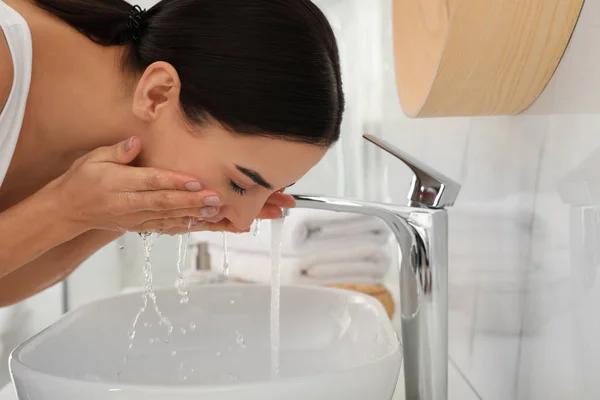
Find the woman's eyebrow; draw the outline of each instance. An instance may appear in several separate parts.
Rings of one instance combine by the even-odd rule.
[[[265,180],[262,176],[262,175],[255,171],[247,168],[236,165],[236,167],[239,171],[245,175],[257,184],[267,189],[272,189],[272,185]]]

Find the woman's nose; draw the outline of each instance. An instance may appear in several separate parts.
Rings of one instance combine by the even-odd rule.
[[[228,205],[221,208],[221,215],[229,220],[237,229],[244,230],[250,229],[252,224],[264,205],[266,200],[262,199],[259,201],[244,201],[234,205]]]

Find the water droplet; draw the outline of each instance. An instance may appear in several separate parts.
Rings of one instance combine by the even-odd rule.
[[[194,322],[190,322],[189,324],[189,328],[191,331],[195,331],[196,327],[196,324]]]
[[[223,272],[224,277],[228,277],[229,273],[229,262],[228,251],[227,236],[227,232],[223,230],[223,268],[222,266]]]
[[[381,344],[383,341],[383,339],[380,333],[378,332],[376,336],[376,342],[377,344]]]
[[[181,328],[180,330],[183,335],[186,335],[187,332],[185,328]]]
[[[188,245],[191,231],[192,219],[190,219],[188,225],[188,231],[184,241],[184,235],[179,236],[178,252],[177,265],[178,276],[176,284],[177,291],[180,296],[180,304],[184,305],[188,303],[189,299],[189,291],[186,282],[186,278],[183,269],[186,261]]]
[[[236,342],[241,348],[245,348],[245,342],[244,338],[240,332],[238,331],[236,331]]]
[[[187,381],[188,377],[186,376],[184,376],[183,379],[185,381]]]
[[[171,352],[171,356],[176,356],[177,354],[177,350],[176,352],[175,350]]]
[[[155,340],[154,338],[150,338],[149,341],[149,343],[153,344]]]
[[[125,246],[124,248],[124,245],[120,245],[119,248],[120,250],[124,250]]]
[[[258,219],[254,221],[254,224],[252,228],[252,232],[253,236],[258,237],[260,233],[260,229],[261,221],[262,220]]]
[[[230,300],[230,302],[228,302],[232,305],[235,304],[235,300]]]
[[[220,356],[221,354],[221,352],[217,352],[216,355],[216,356]]]
[[[143,325],[144,328],[147,328],[151,325],[147,322],[144,322]]]

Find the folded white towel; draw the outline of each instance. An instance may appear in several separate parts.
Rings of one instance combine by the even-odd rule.
[[[307,270],[319,265],[324,265],[332,263],[346,263],[361,262],[366,265],[382,265],[387,270],[392,258],[391,252],[391,248],[387,240],[380,239],[380,243],[374,242],[364,241],[362,237],[347,238],[345,241],[331,240],[316,241],[304,246],[303,250],[296,254],[301,261],[302,267]]]
[[[374,240],[379,242],[381,237],[388,238],[390,231],[385,222],[376,217],[347,213],[318,210],[295,209],[290,211],[290,215],[286,220],[286,228],[290,233],[291,244],[294,249],[300,249],[304,246],[314,241],[335,239],[342,240],[348,237],[362,237],[364,241]]]
[[[229,277],[251,282],[267,283],[271,281],[272,272],[270,255],[265,253],[256,253],[228,250],[228,261]],[[280,260],[281,284],[289,284],[295,282],[302,272],[298,266],[298,259],[294,257],[284,257]],[[210,245],[208,250],[211,258],[211,270],[219,272],[223,272],[224,256],[222,248]]]
[[[338,279],[341,277],[354,277],[371,278],[378,280],[385,276],[387,273],[389,268],[389,264],[385,264],[372,262],[366,262],[358,260],[359,261],[317,264],[307,269],[302,269],[302,276],[319,279],[333,278]]]
[[[308,279],[340,281],[349,282],[347,278],[352,279],[353,284],[357,278],[369,281],[381,281],[388,272],[391,261],[391,255],[388,247],[379,248],[377,253],[374,247],[369,254],[367,247],[362,247],[362,251],[358,248],[352,250],[353,258],[345,258],[343,249],[336,253],[327,253],[329,258],[317,259],[319,258],[307,259],[295,256],[282,256],[280,266],[282,276],[280,280],[284,283],[298,282],[299,278]],[[229,249],[228,255],[229,276],[255,282],[267,282],[271,280],[272,267],[270,254],[257,252],[248,252]],[[223,271],[224,253],[221,247],[211,245],[208,250],[211,257],[211,269],[218,271]]]
[[[340,213],[330,211],[294,209],[286,219],[282,237],[282,255],[293,256],[311,251],[310,246],[314,243],[323,241],[331,246],[348,247],[347,241],[379,244],[387,242],[390,232],[383,222],[374,217],[358,216],[354,214]],[[227,247],[231,250],[254,252],[269,252],[271,245],[271,230],[270,221],[261,221],[259,236],[248,233],[244,234],[227,234]],[[206,242],[223,247],[223,234],[210,232],[192,233],[191,242]]]

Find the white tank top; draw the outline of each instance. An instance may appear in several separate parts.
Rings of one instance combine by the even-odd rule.
[[[15,150],[24,117],[31,79],[32,61],[32,42],[30,30],[24,18],[1,0],[0,1],[0,28],[3,32],[9,47],[13,62],[14,77],[12,87],[7,101],[0,113],[0,187],[4,180]]]

